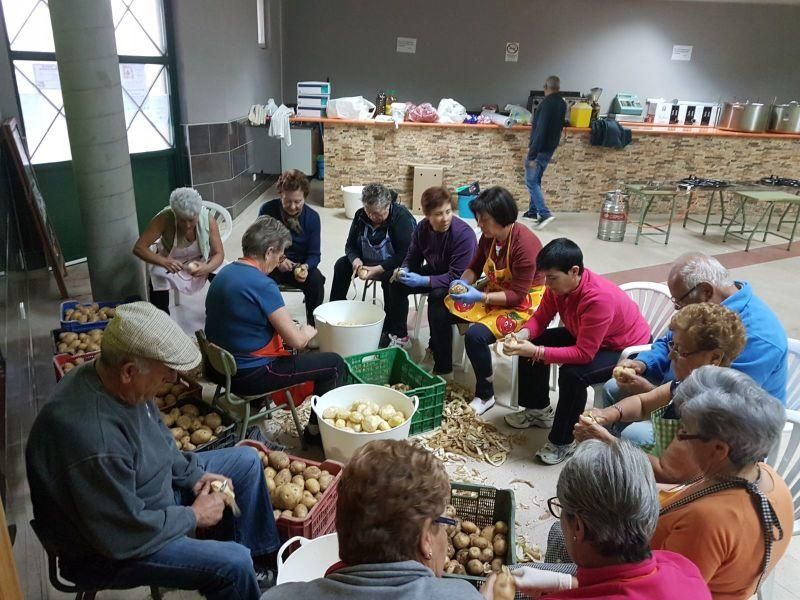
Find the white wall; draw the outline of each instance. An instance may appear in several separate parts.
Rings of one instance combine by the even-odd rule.
[[[270,96],[280,100],[281,64],[281,0],[264,0],[272,12],[272,45],[264,50],[257,45],[256,0],[170,0],[172,4],[175,34],[181,109],[181,123],[225,122],[246,115],[252,103],[265,103]]]
[[[407,0],[397,3],[350,0],[293,0],[286,4],[284,80],[287,101],[293,101],[295,81],[331,78],[334,96],[361,95],[373,100],[378,89],[395,88],[402,99],[437,102],[442,97],[454,97],[470,108],[486,103],[525,103],[530,89],[539,89],[548,74],[560,74],[563,90],[585,91],[594,86],[605,88],[601,102],[605,110],[617,91],[629,91],[641,96],[702,100],[758,98],[764,101],[800,99],[800,44],[797,36],[800,6],[648,0]],[[691,63],[670,61],[673,44],[694,45]],[[417,54],[398,54],[395,50],[397,36],[417,37]],[[505,42],[520,42],[520,58],[518,63],[504,62]]]

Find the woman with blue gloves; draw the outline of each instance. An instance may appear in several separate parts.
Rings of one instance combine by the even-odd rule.
[[[538,237],[524,225],[517,222],[518,210],[516,201],[508,190],[498,185],[485,190],[468,205],[475,215],[482,234],[476,251],[468,267],[461,276],[450,285],[450,293],[443,302],[450,313],[450,322],[472,322],[465,335],[465,348],[476,377],[475,397],[470,404],[477,415],[482,415],[495,404],[492,376],[491,344],[508,334],[517,332],[532,315],[538,306],[544,292],[544,276],[537,272],[536,260],[542,245]],[[438,365],[449,368],[443,373],[452,371],[452,342],[449,333],[437,340],[434,355]]]
[[[443,303],[451,283],[465,270],[471,259],[476,247],[476,237],[469,225],[454,215],[451,195],[445,187],[431,187],[424,191],[421,197],[421,204],[425,218],[419,223],[414,231],[408,251],[394,284],[398,294],[428,293],[428,317],[430,328],[430,349],[441,362],[434,363],[434,373],[446,374],[452,372],[452,359],[450,350],[446,361],[441,361],[443,354],[437,351],[437,347],[442,339],[447,338],[447,344],[451,345],[450,328],[452,321]]]

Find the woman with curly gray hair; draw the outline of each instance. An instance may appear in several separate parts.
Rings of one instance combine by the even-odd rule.
[[[384,296],[384,306],[386,314],[381,342],[381,348],[388,345],[406,347],[410,344],[407,331],[408,297],[401,284],[392,281],[395,269],[401,266],[410,245],[416,221],[407,208],[398,202],[396,193],[381,184],[371,184],[364,187],[362,194],[362,208],[357,211],[351,225],[345,247],[345,254],[335,262],[330,301],[345,300],[352,280],[356,277],[362,280],[380,281]]]
[[[192,188],[184,187],[173,190],[170,196],[169,206],[160,211],[151,221],[135,243],[132,253],[148,264],[150,302],[169,314],[169,289],[189,294],[194,293],[203,288],[207,280],[211,281],[214,272],[224,261],[224,250],[217,222],[210,215],[210,211],[203,206],[200,194]],[[150,250],[154,244],[157,250]]]

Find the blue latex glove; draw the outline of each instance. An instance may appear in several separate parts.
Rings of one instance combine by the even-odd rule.
[[[423,276],[413,272],[409,272],[405,270],[401,270],[398,275],[398,280],[403,284],[409,287],[426,287],[430,285],[430,278],[426,276]]]
[[[451,294],[452,298],[457,301],[468,304],[475,303],[481,301],[483,297],[483,292],[470,285],[465,282],[459,280],[459,282],[468,287],[467,292],[460,294]]]

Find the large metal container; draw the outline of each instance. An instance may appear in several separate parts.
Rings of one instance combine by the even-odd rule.
[[[772,107],[768,130],[774,132],[785,133],[800,134],[800,105],[795,100],[787,104],[777,105]]]
[[[601,205],[601,210],[597,236],[599,240],[615,242],[621,242],[624,240],[629,210],[629,196],[621,190],[614,190],[606,193],[605,197]]]
[[[767,105],[760,103],[751,103],[727,102],[723,104],[723,109],[719,124],[719,128],[729,130],[744,132],[751,132],[755,133],[766,131],[771,111],[771,105]]]

